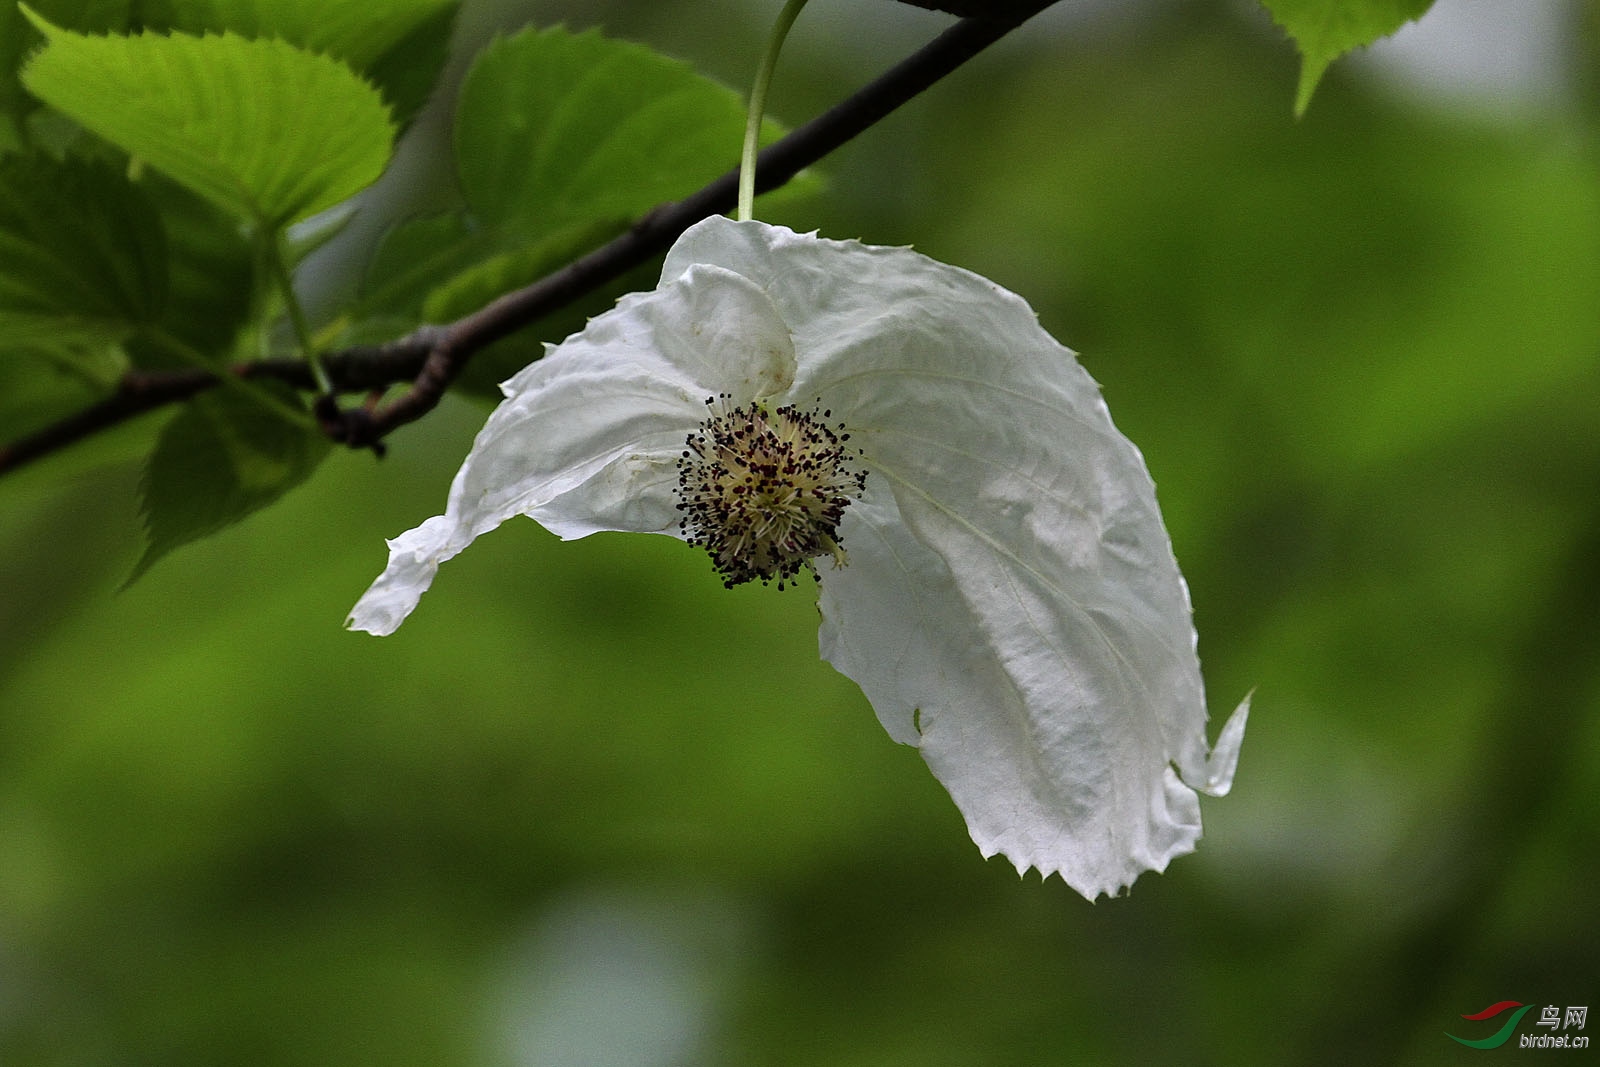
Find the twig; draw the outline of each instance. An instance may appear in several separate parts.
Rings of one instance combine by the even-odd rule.
[[[205,371],[175,371],[171,372],[141,372],[124,376],[117,389],[108,397],[35,433],[15,440],[0,449],[0,473],[7,472],[151,410],[187,399],[218,384],[217,376]]]
[[[221,373],[206,370],[136,371],[124,375],[112,395],[32,434],[17,439],[0,448],[0,474],[7,473],[145,413],[189,399],[222,383],[224,374],[251,379],[274,379],[308,392],[317,387],[307,363],[297,359],[269,359],[238,364]],[[324,360],[324,366],[336,390],[350,392],[382,388],[416,376],[437,339],[440,327],[424,327],[399,340],[380,345],[352,347]]]
[[[736,202],[739,171],[734,169],[683,200],[656,209],[618,238],[528,287],[504,295],[478,311],[446,326],[409,391],[371,415],[363,412],[331,435],[354,447],[368,446],[398,427],[416,419],[433,408],[465,363],[480,349],[567,304],[666,250],[688,227],[709,216],[729,210]],[[776,188],[882,119],[1055,1],[1033,0],[1005,17],[971,17],[959,22],[929,44],[838,105],[760,153],[756,172],[758,193]]]
[[[561,308],[664,252],[690,225],[734,206],[739,172],[734,169],[681,201],[658,207],[616,239],[526,287],[501,296],[475,312],[446,325],[426,325],[387,344],[347,349],[325,356],[322,363],[333,386],[339,393],[375,390],[410,379],[407,391],[386,405],[342,410],[333,396],[323,395],[315,407],[319,422],[331,438],[353,447],[377,448],[384,436],[432,410],[467,362],[486,346]],[[768,147],[758,158],[757,192],[775,189],[878,122],[1047,7],[1056,0],[1009,0],[992,13],[962,19],[926,46],[830,110]],[[189,398],[221,382],[220,375],[197,372],[131,372],[111,397],[25,438],[0,448],[0,474],[148,411]],[[275,378],[309,391],[316,388],[306,363],[270,359],[235,366],[228,372],[243,377]]]
[[[1039,6],[1031,4],[1031,0],[901,0],[901,2],[924,9],[940,11],[964,17],[1011,18],[1025,19],[1040,10]]]

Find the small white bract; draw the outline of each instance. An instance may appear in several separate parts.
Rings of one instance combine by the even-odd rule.
[[[765,224],[716,217],[690,228],[669,253],[657,289],[629,296],[511,379],[452,485],[446,513],[391,541],[389,566],[352,610],[351,627],[387,635],[412,611],[442,562],[513,515],[527,515],[566,539],[606,530],[666,533],[705,547],[724,582],[791,580],[803,569],[819,575],[822,656],[859,684],[893,739],[917,746],[959,807],[980,850],[1061,878],[1092,900],[1193,849],[1201,828],[1197,790],[1220,796],[1230,788],[1248,709],[1242,703],[1210,749],[1190,605],[1140,452],[1114,428],[1095,383],[1019,297],[976,275],[907,250],[828,240]]]

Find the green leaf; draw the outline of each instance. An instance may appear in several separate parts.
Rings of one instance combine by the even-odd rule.
[[[30,6],[36,14],[54,25],[84,33],[122,33],[138,28],[135,6],[143,18],[150,19],[157,4],[135,0],[35,0]],[[15,0],[3,0],[0,4],[0,111],[20,117],[34,109],[36,103],[23,89],[17,78],[18,69],[24,57],[43,41],[41,34],[31,25]]]
[[[365,270],[356,311],[357,316],[394,316],[407,320],[408,327],[423,320],[423,305],[441,280],[453,277],[495,253],[495,239],[488,231],[474,227],[461,211],[407,218],[386,230]]]
[[[20,12],[13,4],[0,3],[0,117],[12,121],[27,110],[28,101],[15,74],[30,43],[31,34]]]
[[[458,0],[192,0],[185,0],[176,11],[169,28],[191,34],[232,33],[251,38],[276,38],[311,52],[326,53],[373,79],[399,113],[410,115],[424,100],[444,60]]]
[[[431,14],[362,69],[380,88],[393,109],[397,121],[404,127],[429,99],[449,55],[458,5],[453,3]]]
[[[35,13],[54,25],[84,33],[122,33],[137,27],[139,21],[134,15],[138,0],[36,0],[28,5],[14,5],[19,9],[24,6],[30,7]],[[29,45],[38,43],[38,39],[30,32]]]
[[[307,0],[184,0],[174,15],[171,28],[189,33],[232,33],[251,38],[277,38],[309,51],[326,53],[364,71],[421,24],[454,7],[455,0]]]
[[[158,214],[145,196],[119,172],[102,163],[13,156],[0,160],[0,346],[36,345],[101,348],[160,315],[167,288],[166,242]]]
[[[427,321],[449,321],[468,313],[505,292],[530,284],[616,235],[624,224],[601,221],[585,226],[577,226],[519,250],[501,254],[456,275],[434,289],[424,307]],[[659,263],[651,262],[640,265],[612,282],[528,325],[480,351],[455,380],[454,387],[466,394],[496,401],[502,397],[498,384],[543,355],[545,341],[558,341],[582,329],[589,319],[609,309],[621,293],[651,288],[659,275]]]
[[[424,321],[450,321],[515,288],[529,284],[603,243],[653,207],[688,194],[735,165],[743,132],[743,106],[737,93],[643,47],[558,29],[525,32],[492,43],[469,72],[457,107],[456,156],[467,210],[406,221],[388,231],[367,271],[345,338],[388,337]],[[541,354],[543,340],[564,337],[611,303],[619,291],[614,285],[497,343],[476,359],[457,384],[493,392],[496,383]],[[769,140],[783,133],[780,125],[767,123]]]
[[[0,347],[0,445],[21,438],[73,414],[106,397],[128,364],[121,349],[111,344],[98,347],[60,343],[19,344],[11,341]]]
[[[184,0],[175,4],[137,3],[132,0],[36,0],[30,5],[44,20],[63,28],[91,34],[124,33],[140,29],[201,35],[229,32],[249,38],[276,38],[308,51],[324,53],[343,61],[375,82],[398,116],[410,116],[424,103],[445,60],[459,0],[260,0]],[[11,98],[22,95],[14,75],[21,58],[41,40],[13,2],[0,3],[0,112],[27,105]]]
[[[470,313],[505,293],[530,284],[617,235],[625,224],[603,221],[568,228],[540,241],[528,243],[485,258],[445,280],[436,279],[423,305],[423,319],[430,322],[447,322]]]
[[[607,39],[592,31],[575,35],[561,29],[529,30],[494,42],[478,58],[463,85],[457,114],[456,157],[463,191],[471,209],[485,222],[536,240],[570,225],[604,219],[630,220],[663,202],[678,199],[738,164],[745,110],[738,93],[642,46]]]
[[[76,121],[232,213],[270,231],[311,215],[355,194],[378,177],[389,159],[394,131],[389,114],[377,91],[346,65],[277,40],[248,40],[231,34],[201,37],[185,35],[84,36],[34,19],[50,43],[23,69],[22,80],[31,92]]]
[[[169,280],[166,310],[158,324],[164,333],[218,364],[231,357],[234,340],[251,313],[254,289],[254,249],[231,215],[148,167],[139,184],[160,213],[169,251]],[[129,354],[139,368],[193,364],[177,360],[167,348],[145,345],[138,334],[128,342]]]
[[[286,418],[283,407],[299,408],[299,401],[288,388],[262,386],[257,390],[221,389],[190,402],[164,429],[140,481],[141,502],[149,538],[147,549],[127,581],[132,583],[170,550],[220,531],[270,504],[308,477],[331,449],[328,440],[307,424]]]
[[[1394,32],[1406,23],[1421,16],[1431,7],[1433,0],[1262,0],[1278,24],[1294,37],[1302,57],[1302,66],[1295,104],[1295,114],[1303,115],[1324,72],[1335,59],[1354,48],[1365,46]]]

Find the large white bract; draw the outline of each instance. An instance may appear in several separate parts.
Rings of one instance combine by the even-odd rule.
[[[1241,704],[1211,750],[1189,601],[1140,452],[1114,428],[1096,384],[1020,298],[979,276],[907,250],[828,240],[765,224],[713,217],[689,229],[669,253],[656,290],[630,296],[511,379],[452,485],[446,513],[391,541],[389,566],[354,608],[349,625],[378,635],[392,632],[416,605],[441,563],[514,514],[528,515],[565,539],[611,529],[692,537],[683,527],[682,464],[714,453],[708,422],[708,399],[721,412],[797,441],[807,435],[776,412],[815,412],[818,448],[847,452],[848,475],[815,474],[814,481],[852,498],[795,512],[799,527],[826,512],[838,526],[790,540],[820,547],[821,655],[860,685],[892,739],[917,746],[959,807],[981,852],[1059,876],[1089,899],[1116,891],[1192,849],[1202,830],[1196,791],[1224,795],[1232,780],[1248,708]],[[691,471],[702,491],[733,492],[729,475]],[[745,465],[779,472],[769,454],[781,441]]]

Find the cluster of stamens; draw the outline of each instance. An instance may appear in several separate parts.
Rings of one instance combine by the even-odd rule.
[[[864,488],[865,474],[853,465],[860,453],[847,447],[850,434],[826,424],[830,410],[802,411],[790,404],[770,410],[756,403],[731,408],[729,394],[707,399],[711,413],[686,440],[678,465],[680,529],[689,543],[706,548],[727,588],[759,578],[764,584],[777,579],[780,590],[804,568],[815,576],[814,559],[827,554],[841,565],[845,557],[836,533],[846,507]]]

